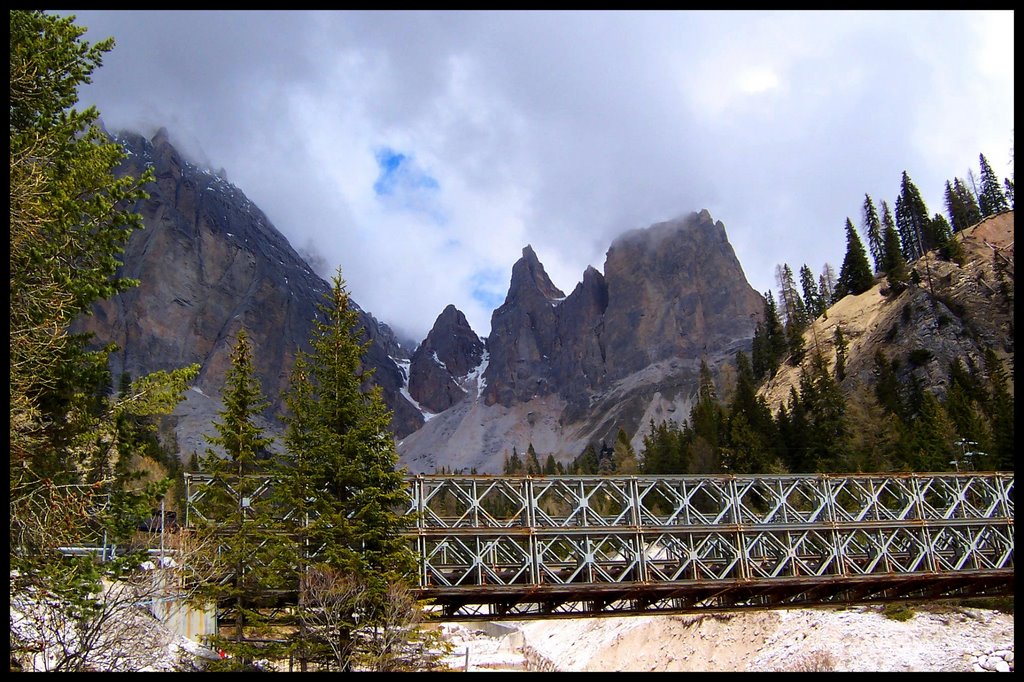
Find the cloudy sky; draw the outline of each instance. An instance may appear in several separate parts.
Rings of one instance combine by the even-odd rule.
[[[556,285],[569,294],[590,264],[602,271],[606,251],[617,234],[706,208],[723,224],[750,283],[759,291],[774,290],[776,264],[808,265],[818,274],[826,261],[839,270],[845,250],[844,220],[858,224],[865,193],[894,205],[904,169],[922,192],[931,213],[944,212],[944,181],[977,171],[980,152],[1001,178],[1013,175],[1014,13],[998,12],[652,12],[234,12],[74,11],[91,42],[110,36],[117,42],[79,101],[97,105],[109,130],[129,128],[151,136],[161,125],[190,160],[219,170],[261,208],[300,253],[316,254],[328,274],[340,265],[355,301],[410,339],[419,342],[447,303],[460,307],[480,336],[489,333],[491,311],[505,299],[513,264],[530,243]]]

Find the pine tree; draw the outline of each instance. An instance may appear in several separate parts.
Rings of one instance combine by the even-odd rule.
[[[936,396],[931,391],[922,391],[920,409],[917,417],[913,422],[910,436],[911,440],[911,467],[916,471],[926,472],[947,471],[952,468],[951,463],[958,453],[955,448],[956,433],[955,428]]]
[[[699,372],[697,399],[691,409],[690,420],[694,442],[691,448],[705,451],[699,453],[706,463],[714,465],[720,458],[720,446],[723,441],[725,426],[725,417],[724,410],[718,399],[711,372],[706,360],[702,359]],[[691,453],[690,457],[692,461],[697,461],[696,453]]]
[[[983,411],[982,403],[986,397],[974,378],[968,372],[958,358],[951,366],[949,384],[943,406],[955,428],[958,439],[974,442],[976,451],[990,453],[992,449],[991,432],[988,425],[988,420]],[[979,461],[974,463],[980,468],[988,470],[998,468],[989,462]]]
[[[786,352],[787,342],[784,329],[779,317],[775,299],[770,290],[764,294],[764,308],[763,319],[756,325],[752,351],[752,365],[755,376],[758,380],[774,376]]]
[[[201,515],[196,532],[217,538],[217,563],[225,577],[202,586],[202,594],[233,615],[234,631],[227,637],[221,629],[216,645],[234,656],[226,662],[234,669],[246,669],[255,658],[273,657],[283,653],[247,641],[245,631],[265,627],[268,618],[257,606],[270,590],[283,588],[285,584],[281,579],[284,568],[277,563],[286,554],[281,535],[276,532],[272,500],[267,491],[268,470],[266,453],[273,441],[256,422],[269,403],[264,396],[253,366],[252,349],[245,329],[240,329],[231,356],[231,366],[226,374],[222,396],[224,407],[214,425],[216,436],[205,436],[209,446],[202,461],[202,469],[213,478],[196,506]]]
[[[952,184],[947,180],[945,190],[945,203],[953,232],[960,232],[979,222],[981,218],[980,210],[973,195],[960,179],[956,178]]]
[[[835,375],[837,381],[842,382],[845,377],[846,371],[846,360],[848,344],[842,331],[841,325],[837,325],[834,334],[834,343],[836,350],[836,360]]]
[[[827,307],[818,287],[814,276],[808,265],[802,264],[800,271],[801,285],[803,292],[803,297],[808,314],[812,319],[816,319],[826,313]]]
[[[873,284],[873,277],[864,248],[851,221],[847,217],[846,224],[847,249],[845,258],[841,267],[836,289],[836,296],[840,299],[847,295],[858,295],[870,289]]]
[[[1003,470],[1013,470],[1015,453],[1014,444],[1014,399],[1010,391],[1007,373],[992,348],[987,348],[984,357],[990,392],[984,408],[991,424],[992,442],[992,457],[996,466]]]
[[[1004,182],[1005,194],[1010,210],[1014,210],[1014,181],[1010,178],[1004,178]]]
[[[389,430],[391,415],[384,404],[379,386],[364,392],[362,388],[369,376],[361,361],[370,342],[359,339],[363,332],[339,270],[319,309],[323,319],[315,320],[309,353],[298,352],[286,400],[290,415],[286,419],[285,441],[288,453],[278,487],[284,503],[295,509],[291,534],[298,540],[295,546],[301,601],[304,587],[303,581],[310,570],[335,572],[359,584],[358,599],[343,610],[343,620],[333,635],[338,649],[349,653],[343,666],[348,668],[359,652],[359,641],[354,637],[389,627],[386,618],[389,586],[411,581],[416,559],[401,534],[408,522],[404,515],[409,500],[401,472],[396,470],[398,459],[393,436]],[[300,631],[293,641],[304,659],[314,654],[316,642]]]
[[[93,107],[77,110],[79,86],[87,84],[114,42],[111,38],[92,45],[81,39],[87,29],[68,19],[34,10],[10,10],[9,184],[10,200],[9,295],[9,505],[11,594],[30,582],[61,598],[95,604],[99,575],[89,559],[61,561],[55,547],[102,542],[103,524],[116,523],[123,529],[131,519],[96,513],[118,482],[108,475],[130,462],[131,454],[121,441],[125,424],[171,412],[199,367],[155,373],[134,381],[130,397],[109,394],[108,356],[113,346],[89,351],[90,337],[69,333],[70,323],[95,303],[131,288],[137,282],[119,276],[120,256],[130,235],[141,226],[141,217],[129,211],[133,203],[147,197],[142,187],[154,178],[149,171],[138,178],[114,174],[126,154],[97,126],[99,114]]]
[[[902,176],[900,196],[896,200],[895,215],[895,222],[902,246],[902,252],[906,261],[911,262],[923,255],[922,236],[929,222],[928,211],[919,191],[909,177],[905,170]]]
[[[780,439],[784,446],[784,459],[786,467],[791,473],[811,473],[816,471],[813,449],[811,445],[811,425],[808,417],[805,398],[799,393],[795,387],[791,387],[788,403],[779,410],[776,421],[777,429]]]
[[[515,446],[513,446],[513,450],[511,456],[507,456],[505,462],[504,461],[503,473],[507,475],[518,475],[524,473],[525,468]]]
[[[886,275],[890,291],[894,294],[899,294],[906,286],[909,279],[909,273],[902,251],[899,237],[887,205],[883,202],[883,257],[882,270]]]
[[[898,416],[901,420],[905,418],[907,414],[906,406],[902,395],[900,383],[897,375],[895,361],[890,361],[879,348],[874,355],[875,393],[880,405],[890,413]]]
[[[546,476],[551,476],[561,474],[561,466],[555,459],[553,454],[549,454],[545,460],[542,473]]]
[[[531,441],[528,445],[526,460],[526,473],[532,476],[541,474],[541,467],[538,456]]]
[[[965,254],[962,244],[957,240],[950,224],[941,214],[936,213],[928,226],[929,241],[935,244],[927,248],[937,248],[940,256],[945,260],[963,265],[965,258]]]
[[[980,178],[981,186],[978,201],[982,217],[988,217],[1010,209],[1009,204],[1000,186],[999,180],[990,167],[985,157],[982,153],[979,157],[980,165]]]
[[[597,452],[593,443],[587,445],[581,454],[574,460],[572,469],[574,474],[585,475],[592,475],[598,473],[599,462]]]
[[[872,258],[876,272],[880,272],[884,254],[881,222],[873,201],[869,194],[865,194],[865,201],[863,207],[863,216],[862,225],[867,239],[868,249]]]
[[[777,437],[775,425],[765,399],[757,395],[755,380],[750,362],[741,350],[736,355],[737,384],[728,412],[727,443],[737,473],[767,473],[778,469],[776,462],[776,449]]]
[[[820,355],[815,355],[809,369],[801,374],[801,403],[804,407],[808,420],[807,439],[804,446],[806,450],[803,457],[805,466],[813,462],[815,471],[828,472],[839,471],[847,457],[847,432],[844,420],[845,408],[845,400],[834,377],[827,370],[824,358]]]

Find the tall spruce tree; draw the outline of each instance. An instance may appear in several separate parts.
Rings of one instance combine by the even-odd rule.
[[[768,377],[774,376],[786,352],[787,342],[784,328],[778,314],[778,309],[772,292],[770,290],[764,294],[764,307],[763,318],[755,327],[755,332],[752,344],[752,365],[755,376],[758,380]]]
[[[1013,470],[1015,458],[1014,437],[1014,399],[1010,389],[1010,381],[1002,363],[991,348],[987,348],[984,355],[986,371],[988,375],[989,395],[985,405],[985,409],[991,423],[992,443],[992,461],[1002,470]]]
[[[807,264],[802,264],[800,271],[801,287],[803,291],[803,298],[808,315],[813,320],[825,314],[827,307],[819,289],[813,273]]]
[[[945,204],[952,228],[954,232],[960,232],[979,222],[981,218],[980,210],[974,197],[966,186],[957,177],[952,184],[947,180],[945,188]]]
[[[863,209],[862,227],[865,233],[868,245],[868,249],[874,264],[874,272],[880,272],[884,254],[883,247],[882,224],[870,194],[865,194]]]
[[[724,410],[718,399],[712,375],[706,360],[702,359],[699,372],[697,399],[691,409],[690,420],[694,442],[690,448],[700,450],[700,458],[696,457],[697,453],[691,453],[690,460],[702,461],[703,466],[716,469],[721,466],[720,451],[726,423]]]
[[[361,341],[362,329],[339,270],[319,309],[322,317],[314,322],[309,353],[298,352],[286,400],[289,411],[285,439],[288,455],[280,472],[282,502],[295,510],[291,535],[299,541],[295,544],[300,596],[299,611],[313,606],[303,595],[307,573],[341,575],[361,586],[348,605],[339,608],[340,622],[333,632],[332,650],[345,652],[343,668],[351,668],[367,645],[365,638],[393,626],[387,620],[388,586],[411,581],[416,561],[402,534],[407,525],[408,494],[401,472],[395,469],[399,460],[390,426],[391,414],[383,402],[379,386],[363,391],[370,378],[361,361],[370,341]],[[318,641],[310,641],[309,632],[300,630],[293,641],[300,659],[316,657]]]
[[[903,254],[899,237],[887,205],[883,202],[883,254],[882,271],[886,274],[890,291],[895,294],[900,293],[905,287],[909,279],[909,274]]]
[[[216,537],[218,550],[216,560],[221,577],[203,586],[201,593],[218,604],[222,613],[231,614],[232,632],[223,627],[216,638],[218,647],[233,655],[218,664],[225,669],[246,669],[256,658],[276,658],[283,652],[267,642],[255,644],[247,633],[259,632],[268,622],[267,614],[259,605],[267,602],[269,593],[284,588],[286,548],[276,527],[272,498],[268,491],[268,449],[273,441],[256,422],[268,404],[254,370],[251,344],[244,328],[238,332],[222,394],[224,406],[214,424],[216,435],[205,437],[210,445],[202,461],[202,470],[213,478],[195,507],[201,515],[197,525],[197,533]]]
[[[77,109],[79,87],[87,83],[113,45],[111,38],[92,45],[81,39],[87,29],[66,18],[31,10],[10,10],[9,190],[10,194],[9,297],[9,541],[12,594],[29,584],[92,609],[99,593],[99,573],[87,558],[65,561],[57,550],[59,546],[101,543],[107,520],[125,528],[125,519],[96,514],[116,482],[109,475],[133,455],[122,441],[124,418],[139,419],[171,412],[199,367],[152,374],[134,381],[130,395],[109,395],[108,356],[113,347],[89,351],[90,338],[68,331],[73,319],[88,312],[94,303],[130,288],[137,282],[119,276],[120,256],[130,235],[141,226],[141,218],[129,209],[147,194],[141,188],[154,177],[148,172],[138,178],[114,175],[126,153],[99,128],[96,108]],[[12,635],[12,651],[21,646]]]
[[[836,289],[836,295],[839,299],[847,295],[858,295],[870,289],[873,284],[873,275],[864,248],[850,219],[847,217],[846,224],[847,252],[841,267]]]
[[[923,254],[923,235],[929,222],[928,211],[925,203],[917,187],[912,181],[906,171],[902,171],[901,190],[896,202],[895,213],[895,222],[902,246],[902,252],[907,262],[915,260]]]
[[[738,351],[735,358],[737,374],[736,388],[729,407],[726,429],[726,441],[737,473],[767,473],[778,469],[776,446],[778,440],[772,415],[763,396],[757,395],[755,379],[750,362],[745,353]]]
[[[979,156],[980,168],[980,181],[981,185],[978,200],[980,211],[983,217],[988,217],[1010,209],[1009,204],[1000,186],[999,180],[991,168],[985,157],[983,153]]]

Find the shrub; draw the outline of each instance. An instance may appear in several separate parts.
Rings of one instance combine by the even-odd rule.
[[[883,607],[882,614],[888,619],[900,622],[904,622],[911,619],[915,616],[915,612],[908,604],[892,603],[888,603]]]

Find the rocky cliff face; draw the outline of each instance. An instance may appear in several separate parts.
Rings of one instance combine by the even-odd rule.
[[[965,254],[963,266],[941,259],[933,251],[912,264],[918,279],[896,296],[886,295],[884,279],[859,296],[847,296],[829,308],[827,317],[818,318],[804,334],[805,348],[820,350],[833,372],[836,364],[835,329],[841,328],[848,344],[845,376],[840,386],[847,394],[874,385],[877,353],[896,365],[896,377],[905,388],[915,383],[944,399],[948,387],[949,367],[957,360],[973,370],[985,370],[985,349],[992,349],[1009,373],[1013,366],[1013,307],[1004,290],[994,263],[1001,262],[1008,268],[1007,278],[1012,292],[1014,241],[1014,214],[1011,210],[987,219],[959,235]],[[811,353],[796,367],[785,361],[776,375],[759,389],[774,412],[788,401],[791,388],[798,388],[801,369],[810,369]]]
[[[243,325],[251,336],[257,373],[271,405],[266,414],[266,427],[280,431],[279,414],[296,350],[307,347],[311,325],[329,285],[314,273],[258,208],[240,191],[218,176],[187,163],[168,140],[167,132],[162,130],[150,140],[133,133],[118,138],[130,153],[125,170],[137,174],[147,167],[155,168],[156,183],[146,188],[151,197],[136,206],[146,228],[133,234],[124,253],[122,275],[139,280],[141,285],[97,306],[94,313],[77,322],[78,330],[95,332],[98,341],[114,341],[119,347],[109,361],[115,378],[125,371],[133,377],[195,363],[201,364],[201,375],[174,416],[182,457],[207,447],[200,434],[210,431],[220,405],[218,400],[235,335]],[[373,381],[383,387],[385,401],[395,413],[394,428],[399,437],[422,425],[423,417],[401,394],[405,378],[393,358],[402,352],[390,329],[360,309],[360,320],[372,344],[364,360],[374,370]]]
[[[443,467],[498,471],[504,454],[530,444],[567,462],[592,441],[613,438],[620,427],[636,435],[648,420],[681,419],[688,415],[701,357],[715,365],[749,344],[762,299],[747,283],[722,227],[706,211],[623,235],[609,248],[604,273],[589,267],[568,297],[553,284],[533,248],[527,245],[513,268],[506,302],[493,312],[491,334],[482,341],[454,305],[443,310],[427,337],[410,357],[388,328],[360,309],[360,319],[371,344],[364,360],[390,409],[402,459],[415,472]],[[125,169],[135,174],[151,166],[157,175],[148,199],[137,206],[146,228],[132,235],[124,255],[123,275],[140,280],[140,286],[100,305],[76,326],[120,347],[111,357],[111,372],[133,376],[198,363],[202,373],[172,417],[182,457],[203,450],[220,406],[219,397],[235,334],[244,325],[252,338],[257,375],[270,402],[263,425],[273,433],[281,433],[280,415],[296,350],[307,347],[311,325],[328,284],[311,269],[255,205],[222,177],[185,162],[162,130],[152,140],[130,133],[120,139],[130,153]]]
[[[484,343],[471,328],[463,313],[450,304],[443,311],[426,337],[413,354],[411,359],[408,391],[411,396],[424,408],[434,413],[442,412],[466,396],[467,392],[461,385],[470,373],[479,366],[484,354]]]
[[[590,267],[569,297],[552,284],[534,250],[528,245],[513,268],[506,302],[493,313],[491,332],[486,344],[488,359],[479,389],[479,404],[466,404],[432,420],[400,445],[400,451],[414,469],[429,470],[430,464],[496,471],[513,445],[523,452],[530,443],[567,461],[591,441],[613,439],[619,427],[635,435],[648,420],[684,419],[696,387],[696,377],[701,357],[715,365],[748,347],[764,301],[748,284],[726,236],[724,226],[706,211],[625,234],[614,242],[607,254],[604,274]],[[473,391],[463,388],[464,400],[473,403]],[[448,391],[437,405],[446,404],[452,392]]]

